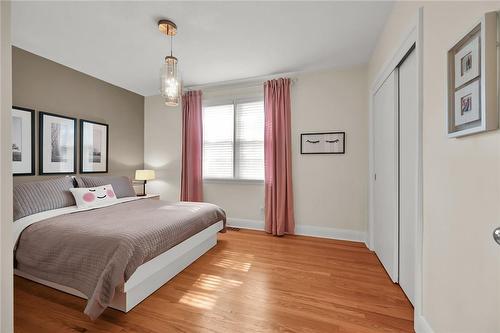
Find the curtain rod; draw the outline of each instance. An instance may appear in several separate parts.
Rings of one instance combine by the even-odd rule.
[[[290,79],[292,84],[298,80],[297,77],[298,72],[289,72],[291,73],[286,73],[263,76],[237,80],[232,80],[205,84],[189,86],[185,87],[185,90],[198,90],[213,89],[226,88],[232,86],[236,88],[245,88],[258,87],[263,85],[266,81],[279,78],[286,77]]]

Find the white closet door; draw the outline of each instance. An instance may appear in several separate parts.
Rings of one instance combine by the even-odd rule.
[[[399,238],[399,284],[409,299],[414,305],[415,268],[416,236],[418,197],[418,124],[417,65],[415,52],[412,52],[399,67],[399,90],[400,148],[399,152],[400,156],[400,177]]]
[[[397,68],[389,76],[375,94],[373,103],[374,131],[374,169],[376,178],[374,182],[374,250],[389,275],[394,282],[398,282],[398,116],[397,101],[398,95]]]

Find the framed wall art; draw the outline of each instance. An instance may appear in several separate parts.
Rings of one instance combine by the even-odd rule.
[[[478,27],[473,31],[473,35],[467,39],[465,44],[454,54],[454,63],[455,89],[479,77],[480,69],[480,40],[479,31],[474,33],[480,27]]]
[[[455,99],[454,122],[455,126],[461,126],[461,125],[473,123],[481,119],[480,104],[480,85],[478,80],[474,80],[474,81],[466,85],[455,92]]]
[[[497,49],[496,45],[497,35],[497,16],[495,12],[484,14],[481,20],[477,23],[449,49],[447,56],[448,65],[447,72],[447,132],[449,137],[458,137],[499,128],[498,127],[497,78]]]
[[[39,112],[39,161],[40,175],[57,174],[72,174],[76,173],[76,151],[75,147],[76,143],[77,120],[74,118],[43,112]]]
[[[305,133],[301,134],[301,154],[345,154],[345,132],[325,132],[323,133]]]
[[[12,171],[14,176],[26,176],[35,174],[35,110],[13,106],[12,109]]]
[[[108,158],[109,126],[106,124],[99,123],[86,120],[80,120],[80,173],[108,173]]]

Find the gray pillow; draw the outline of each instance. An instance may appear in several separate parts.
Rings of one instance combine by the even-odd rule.
[[[86,187],[81,177],[75,176],[73,176],[75,187],[81,188],[85,188]]]
[[[111,184],[115,193],[117,198],[130,197],[135,197],[136,193],[129,178],[124,176],[80,176],[76,178],[79,187],[94,187],[106,185]]]
[[[69,189],[74,187],[73,180],[69,177],[60,177],[62,178],[57,178],[40,181],[24,183],[14,185],[13,192],[13,217],[15,221],[23,217],[37,213],[49,210],[72,206],[76,204],[73,196],[70,192]]]

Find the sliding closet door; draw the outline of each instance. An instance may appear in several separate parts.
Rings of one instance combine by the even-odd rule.
[[[397,70],[394,70],[375,94],[373,102],[374,133],[374,169],[375,173],[374,190],[374,250],[389,275],[394,282],[398,282],[398,128],[397,91],[398,87],[397,80]]]
[[[399,284],[411,302],[414,304],[415,266],[416,238],[415,240],[417,221],[418,189],[418,113],[417,65],[415,52],[414,51],[407,56],[399,68],[399,88],[400,148],[399,152],[400,160],[400,203],[399,212],[400,216],[399,227]]]

